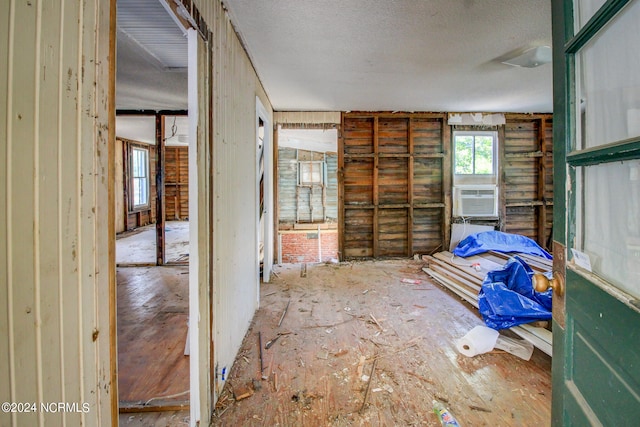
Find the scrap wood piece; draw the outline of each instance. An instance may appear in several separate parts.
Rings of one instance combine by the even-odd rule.
[[[242,386],[234,386],[233,388],[233,392],[235,400],[238,401],[249,397],[253,395],[254,394],[254,390],[250,387],[245,385],[240,385]]]
[[[268,371],[266,375],[265,375],[263,371],[262,375],[262,379],[264,380],[268,380],[271,375],[272,371],[272,367],[274,358],[274,354],[272,352],[268,368]]]
[[[360,358],[357,368],[357,377],[360,378],[361,378],[363,373],[363,369],[366,358],[364,355],[361,355]]]
[[[287,304],[284,310],[278,323],[278,327],[280,327],[284,318],[287,313],[291,300],[292,299],[289,299]]]
[[[475,405],[469,405],[469,407],[471,410],[475,410],[477,411],[490,413],[492,412],[490,409],[483,407]]]
[[[373,315],[371,312],[370,315],[371,318],[381,331],[384,332],[384,330],[378,321]]]
[[[260,330],[258,335],[259,339],[259,348],[260,364],[260,368],[261,376],[264,370],[264,366],[263,351],[262,352],[263,345],[262,336]]]
[[[375,357],[373,363],[370,376],[369,375],[369,380],[362,405],[359,411],[360,414],[362,414],[366,406],[370,394],[371,386],[372,383],[374,378],[374,375],[378,359],[378,357]]]
[[[307,277],[307,264],[305,263],[301,265],[301,268],[300,277],[305,278]]]
[[[280,337],[281,335],[277,334],[276,337],[270,340],[266,343],[264,347],[265,349],[269,349]]]
[[[360,316],[353,316],[352,318],[348,319],[347,320],[332,324],[326,324],[318,325],[306,326],[302,327],[302,329],[306,329],[325,328],[333,328],[333,327],[347,323],[355,319],[359,319],[363,317]]]

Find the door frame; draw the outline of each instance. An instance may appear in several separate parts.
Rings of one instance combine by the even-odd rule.
[[[272,186],[273,178],[273,146],[271,138],[271,130],[272,124],[269,115],[260,98],[256,96],[256,117],[255,121],[256,133],[256,143],[259,138],[258,134],[261,120],[264,125],[264,135],[262,147],[256,151],[256,166],[258,173],[256,184],[256,203],[259,208],[260,204],[260,161],[262,153],[263,165],[263,179],[264,215],[262,221],[260,219],[260,211],[258,214],[256,229],[258,242],[257,243],[257,257],[258,263],[257,267],[259,273],[260,247],[259,249],[261,235],[262,235],[264,252],[262,281],[266,283],[270,281],[271,272],[273,264],[273,250],[274,246],[273,229],[273,224],[274,220],[273,213],[273,190]],[[259,303],[259,292],[260,287],[258,282],[256,299]]]
[[[552,426],[575,422],[579,425],[603,423],[607,414],[596,406],[623,399],[630,394],[637,395],[640,390],[618,389],[618,396],[607,395],[607,391],[613,391],[617,380],[626,387],[634,387],[626,378],[638,378],[638,366],[625,364],[638,358],[638,345],[632,339],[626,342],[621,328],[630,321],[637,322],[640,310],[629,303],[627,295],[602,279],[575,266],[565,264],[568,256],[567,248],[573,246],[576,238],[580,234],[576,224],[581,214],[576,208],[583,191],[578,184],[581,179],[579,169],[589,166],[640,158],[640,137],[583,150],[576,150],[576,118],[581,108],[576,102],[575,74],[577,69],[575,56],[632,0],[608,0],[575,35],[574,32],[574,0],[552,0],[554,131],[554,219],[553,232],[554,272],[566,278],[566,296],[554,295],[553,321],[552,410]],[[599,387],[604,381],[598,369],[592,369],[593,375],[583,375],[586,370],[606,365],[605,375],[609,375],[608,389]],[[598,390],[604,397],[590,400],[580,390]],[[624,413],[616,412],[615,416],[636,416],[638,410],[625,405]],[[592,329],[582,336],[587,326]],[[624,377],[617,373],[625,370]],[[580,379],[580,386],[575,380]]]

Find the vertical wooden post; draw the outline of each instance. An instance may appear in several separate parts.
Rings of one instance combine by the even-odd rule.
[[[538,173],[537,200],[542,203],[542,204],[537,207],[537,243],[544,247],[546,244],[546,219],[547,215],[546,198],[546,145],[545,141],[546,129],[546,119],[542,117],[539,124],[538,145],[542,155],[538,159]]]
[[[278,138],[278,134],[277,123],[275,123],[273,129],[273,169],[273,174],[274,178],[273,183],[273,192],[275,212],[273,220],[273,226],[277,237],[279,234],[279,220],[280,216],[279,193],[279,174],[278,163],[279,159]],[[276,240],[274,238],[274,249],[275,259],[280,259],[280,248],[278,244],[275,244]]]
[[[115,197],[123,198],[123,194],[115,194],[115,151],[116,137],[115,133],[116,119],[116,93],[115,89],[116,71],[116,39],[117,35],[116,18],[116,0],[110,0],[109,7],[109,35],[108,92],[108,190],[108,264],[109,300],[109,358],[110,400],[110,415],[112,424],[117,424],[119,413],[117,362],[118,358],[117,343],[117,297],[115,223]],[[123,229],[127,230],[128,216],[128,197],[125,197],[124,207],[125,211],[124,219],[125,225]],[[123,144],[123,152],[124,160],[127,160],[126,150]],[[126,161],[123,165],[123,171],[128,169]],[[126,179],[123,186],[126,190],[128,184]],[[129,193],[125,190],[124,195]]]
[[[407,135],[408,141],[408,165],[407,180],[408,202],[407,236],[407,256],[413,256],[413,226],[414,216],[413,212],[414,194],[414,145],[413,124],[413,120],[409,116],[407,125],[408,125]]]
[[[123,194],[119,195],[116,195],[116,197],[124,197],[124,203],[123,203],[125,223],[124,226],[124,230],[127,231],[129,230],[129,220],[130,198],[131,185],[130,184],[130,167],[131,169],[129,151],[130,149],[128,141],[123,141],[123,170],[124,174],[123,179]]]
[[[442,234],[443,250],[448,250],[451,233],[452,209],[452,153],[451,128],[447,121],[446,113],[441,119],[441,148],[443,156],[442,159],[442,187],[444,207],[443,210],[443,221]]]
[[[378,173],[379,165],[379,117],[374,115],[373,134],[373,149],[374,155],[372,191],[373,203],[374,207],[373,222],[372,247],[373,251],[373,258],[378,258],[379,252],[379,245],[378,241],[379,237],[379,220],[378,215],[379,193]]]
[[[343,133],[345,118],[345,114],[341,112],[341,122],[340,127],[338,130],[338,166],[337,168],[338,176],[338,243],[339,257],[340,261],[344,261],[345,227],[345,216],[344,193],[344,138]]]
[[[499,220],[499,231],[506,231],[507,215],[507,210],[506,203],[507,205],[506,186],[506,155],[505,157],[506,134],[505,129],[506,125],[502,125],[498,127],[498,178],[499,204],[498,208]]]
[[[163,114],[156,113],[155,118],[156,142],[156,265],[163,265],[165,261],[165,212],[164,193],[165,169],[164,171],[165,155],[164,126]]]

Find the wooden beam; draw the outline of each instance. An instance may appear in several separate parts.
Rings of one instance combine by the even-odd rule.
[[[109,325],[109,349],[110,415],[112,424],[117,424],[119,411],[118,406],[118,377],[117,362],[118,358],[117,343],[117,297],[115,223],[115,197],[125,198],[124,209],[124,229],[127,229],[127,216],[128,204],[125,190],[123,194],[115,194],[115,146],[116,136],[115,132],[116,122],[115,110],[116,100],[115,82],[116,78],[116,60],[110,60],[108,64],[108,136],[108,247]],[[110,0],[109,9],[109,58],[116,58],[116,41],[117,35],[116,18],[117,14],[116,7],[116,0]],[[123,154],[126,160],[126,150],[123,143]],[[127,164],[123,163],[123,170],[127,171]],[[126,179],[124,183],[126,189]]]
[[[537,195],[537,200],[543,202],[536,210],[537,216],[537,241],[540,246],[545,247],[546,243],[546,223],[547,211],[545,202],[546,198],[546,144],[545,140],[546,130],[546,119],[541,117],[538,132],[538,142],[539,150],[542,154],[542,156],[538,158],[538,172]]]
[[[499,198],[498,206],[499,224],[499,230],[504,232],[506,230],[507,216],[506,178],[506,159],[505,152],[506,138],[505,125],[498,126],[498,166],[499,174],[498,172]]]
[[[273,171],[273,188],[274,206],[275,214],[273,220],[273,226],[275,231],[276,239],[274,239],[274,243],[277,241],[277,237],[279,230],[280,207],[279,202],[279,174],[278,163],[279,159],[278,142],[278,130],[276,125],[273,132],[273,165],[272,163]],[[280,259],[280,245],[274,244],[274,259]]]
[[[442,195],[444,206],[442,212],[443,216],[442,239],[444,249],[449,248],[451,233],[452,205],[452,167],[453,159],[451,145],[451,128],[443,116],[441,127],[441,148],[443,156],[442,159]]]
[[[373,199],[374,210],[373,219],[372,247],[373,253],[373,258],[378,258],[379,252],[379,220],[378,215],[379,193],[378,171],[379,167],[379,120],[378,115],[374,116],[373,131],[373,145],[374,159],[372,183]]]
[[[345,215],[344,192],[344,160],[345,156],[344,149],[344,136],[342,130],[344,129],[345,113],[341,113],[341,124],[338,133],[338,165],[337,169],[338,175],[338,242],[339,258],[342,262],[344,260],[345,242]]]
[[[414,194],[414,144],[413,125],[413,121],[411,117],[409,117],[407,126],[408,126],[407,134],[408,142],[408,152],[409,156],[408,161],[407,183],[408,201],[408,209],[407,234],[407,255],[411,257],[413,254],[413,228],[414,216],[413,212]]]
[[[164,196],[165,166],[164,118],[161,114],[155,114],[156,145],[156,233],[156,265],[163,265],[165,261],[165,204]]]

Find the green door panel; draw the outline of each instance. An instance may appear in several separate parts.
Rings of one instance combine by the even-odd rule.
[[[613,297],[581,275],[567,268],[567,291],[566,310],[567,316],[565,349],[566,353],[565,380],[566,395],[565,410],[576,423],[589,418],[589,412],[594,411],[603,425],[640,425],[640,329],[635,325],[640,325],[640,314]]]

